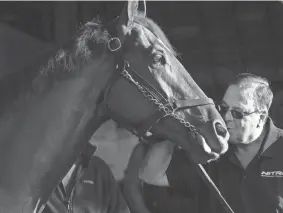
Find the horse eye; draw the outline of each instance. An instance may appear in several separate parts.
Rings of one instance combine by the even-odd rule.
[[[153,63],[154,65],[163,64],[165,63],[165,59],[163,55],[159,54],[155,54],[153,57]]]

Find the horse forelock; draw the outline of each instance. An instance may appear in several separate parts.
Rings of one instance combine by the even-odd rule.
[[[152,20],[150,18],[141,16],[136,16],[134,20],[134,22],[141,25],[146,28],[154,34],[165,46],[174,56],[178,56],[179,55],[176,50],[171,44],[166,36],[159,25]]]
[[[81,28],[81,32],[77,38],[76,41],[75,46],[76,44],[76,50],[75,55],[81,55],[85,57],[85,58],[89,58],[91,56],[92,52],[93,51],[89,48],[93,46],[90,44],[97,44],[101,43],[104,44],[108,42],[110,37],[109,33],[102,23],[99,19],[95,19],[92,21],[88,22]]]

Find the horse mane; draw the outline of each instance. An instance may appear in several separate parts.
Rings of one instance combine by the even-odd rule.
[[[80,27],[76,34],[71,41],[67,42],[60,47],[62,48],[50,48],[39,53],[31,63],[30,63],[22,70],[17,71],[7,75],[0,79],[0,115],[2,114],[5,107],[19,98],[20,95],[26,99],[32,94],[39,96],[43,93],[49,91],[53,84],[61,80],[75,76],[79,73],[78,70],[90,59],[93,54],[98,54],[104,49],[95,44],[105,44],[109,39],[109,33],[99,19],[95,18]]]
[[[104,44],[109,41],[110,35],[106,28],[103,24],[98,18],[94,18],[94,19],[81,26],[74,41],[71,41],[72,46],[67,42],[67,48],[61,48],[48,60],[47,65],[40,68],[40,73],[45,75],[49,73],[53,73],[57,71],[67,71],[72,72],[76,70],[86,62],[91,57],[92,53],[91,46],[93,49],[95,44]],[[175,56],[179,55],[178,54],[169,41],[164,33],[161,29],[160,26],[148,17],[136,16],[134,21],[150,30],[153,34],[161,40],[171,52]]]
[[[75,76],[79,73],[78,70],[95,54],[99,54],[100,50],[97,44],[104,44],[108,42],[110,35],[103,23],[97,18],[95,18],[91,21],[87,22],[83,25],[80,28],[70,42],[68,42],[60,48],[53,49],[42,52],[34,61],[34,63],[29,64],[25,69],[7,75],[0,79],[0,103],[1,101],[0,109],[3,113],[3,107],[17,99],[21,93],[29,98],[29,94],[34,94],[38,96],[47,91],[58,81]],[[154,21],[147,17],[136,16],[134,21],[148,29],[166,45],[169,50],[176,56],[177,54],[162,30]],[[96,50],[94,54],[94,49]]]
[[[135,22],[141,25],[149,30],[158,38],[163,42],[166,47],[170,50],[173,55],[177,57],[179,54],[169,41],[165,34],[162,30],[160,26],[155,22],[151,19],[147,17],[141,16],[135,16],[134,22]]]
[[[53,72],[57,70],[62,71],[69,71],[71,72],[77,69],[85,63],[81,62],[87,62],[93,54],[92,48],[96,48],[93,46],[96,44],[104,44],[108,42],[109,38],[109,34],[108,32],[102,23],[97,17],[91,21],[87,22],[81,26],[74,39],[70,42],[69,42],[57,51],[48,61],[46,65],[40,68],[40,74],[47,74]]]

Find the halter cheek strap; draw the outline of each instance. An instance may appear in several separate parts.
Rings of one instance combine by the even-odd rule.
[[[192,107],[195,107],[207,105],[209,104],[214,105],[214,101],[210,98],[207,98],[205,103],[203,99],[198,99],[184,100],[180,100],[176,102],[175,101],[176,105],[176,106],[178,110],[184,109]]]
[[[211,104],[214,105],[214,102],[210,98],[191,100],[179,100],[175,102],[177,103],[172,103],[160,96],[158,91],[143,78],[140,76],[132,69],[127,70],[126,64],[128,64],[122,57],[119,53],[122,46],[119,38],[115,37],[110,39],[108,43],[108,49],[116,54],[117,66],[117,71],[114,75],[110,80],[108,85],[104,93],[104,100],[98,105],[103,106],[104,104],[104,110],[111,114],[111,113],[107,106],[107,99],[111,89],[120,76],[122,76],[134,84],[146,99],[153,102],[157,107],[155,111],[147,120],[147,121],[140,125],[140,128],[134,128],[129,125],[124,126],[133,133],[137,135],[141,141],[145,135],[147,131],[149,131],[155,123],[159,122],[161,119],[169,115],[173,117],[181,123],[186,127],[194,134],[198,134],[196,128],[189,122],[180,117],[176,112],[178,110],[185,110],[183,109]],[[204,169],[201,164],[196,165],[197,171],[200,176],[205,182],[210,189],[216,196],[224,206],[225,210],[230,213],[233,213],[233,211],[218,189],[208,175]],[[119,115],[114,115],[113,112],[111,117],[113,116],[117,118],[115,120],[119,121]]]
[[[179,121],[189,128],[191,132],[197,133],[196,128],[188,122],[181,118],[179,116],[176,112],[179,110],[183,110],[187,108],[194,107],[211,104],[214,104],[212,99],[202,100],[204,99],[186,100],[179,100],[175,102],[172,102],[167,99],[147,81],[130,67],[130,64],[122,58],[122,54],[120,53],[121,47],[121,43],[119,38],[115,37],[110,39],[108,43],[108,47],[110,51],[116,53],[116,71],[112,78],[110,79],[106,88],[104,92],[104,96],[103,100],[104,110],[110,117],[120,123],[123,127],[127,129],[137,136],[138,138],[142,139],[151,128],[163,118],[168,116],[172,116]],[[123,77],[127,80],[139,90],[146,99],[154,103],[157,107],[153,113],[149,115],[145,122],[135,127],[125,123],[123,117],[112,112],[107,105],[107,101],[112,88],[116,83],[120,77]]]
[[[187,109],[185,108],[195,107],[203,105],[214,104],[211,99],[183,100],[179,100],[175,102],[170,101],[166,98],[147,81],[130,67],[130,64],[124,60],[122,52],[123,47],[120,39],[117,35],[116,24],[117,19],[108,24],[107,30],[111,33],[109,34],[116,35],[109,39],[107,46],[110,52],[112,52],[115,56],[116,63],[117,65],[115,74],[110,79],[102,97],[100,105],[102,110],[105,114],[118,122],[138,137],[141,138],[157,123],[164,117],[171,116],[178,120],[193,133],[197,134],[197,131],[195,127],[177,113],[177,111]],[[152,102],[156,105],[156,110],[148,116],[146,120],[138,126],[134,127],[121,121],[125,120],[122,116],[115,113],[111,111],[107,105],[107,100],[110,92],[112,88],[116,83],[120,77],[124,78],[138,89],[146,99]]]

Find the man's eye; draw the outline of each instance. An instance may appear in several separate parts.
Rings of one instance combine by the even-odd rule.
[[[232,116],[237,119],[242,119],[244,117],[244,113],[234,110],[231,110]]]
[[[220,105],[217,106],[218,110],[222,112],[227,112],[229,108],[225,106],[220,104]]]
[[[242,116],[244,113],[241,112],[236,110],[232,110],[234,113],[240,116]]]

